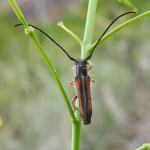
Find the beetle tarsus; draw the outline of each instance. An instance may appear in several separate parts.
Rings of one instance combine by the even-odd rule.
[[[75,81],[73,80],[70,82],[69,83],[70,85],[74,85]]]
[[[87,71],[90,71],[92,69],[92,65],[88,67],[90,68],[87,69]]]
[[[97,81],[95,79],[91,79],[91,83],[95,83]]]

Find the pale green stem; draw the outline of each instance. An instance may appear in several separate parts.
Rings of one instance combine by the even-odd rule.
[[[64,26],[63,22],[59,22],[58,25],[59,26],[65,30],[67,32],[78,41],[80,45],[82,44],[82,40],[74,34],[74,33]]]
[[[81,59],[83,59],[87,57],[88,56],[87,52],[89,51],[86,51],[90,48],[92,41],[93,30],[95,17],[96,9],[98,0],[89,0],[88,9],[86,21],[86,23],[84,35],[83,42],[81,49]]]
[[[81,121],[78,121],[72,124],[72,145],[71,150],[79,150],[80,148],[80,141],[81,127]]]
[[[80,141],[81,127],[81,118],[79,108],[79,103],[77,98],[76,103],[76,108],[75,112],[76,122],[73,122],[72,125],[72,143],[71,146],[72,144],[71,150],[79,150],[80,148]]]
[[[76,106],[77,110],[75,112],[76,122],[73,122],[72,125],[72,145],[71,150],[79,150],[80,148],[80,141],[81,127],[81,118],[79,110],[79,103],[77,99],[76,104]]]
[[[15,1],[16,0],[9,0],[9,2],[11,5],[15,13],[19,19],[23,24],[25,27],[25,28],[29,28],[29,27],[23,15]]]
[[[57,75],[56,71],[52,65],[46,54],[44,50],[37,39],[35,35],[33,30],[35,30],[31,27],[28,28],[30,29],[25,29],[25,33],[30,37],[37,47],[40,52],[44,58],[49,67],[50,70],[52,74],[56,81],[56,83],[57,83],[63,97],[65,101],[70,117],[70,118],[72,122],[76,121],[76,119],[71,106],[68,98],[60,81]]]
[[[130,24],[135,22],[136,21],[137,21],[142,18],[147,16],[150,15],[150,11],[148,11],[144,13],[132,19],[131,19],[128,21],[122,24],[111,31],[104,36],[98,44],[98,45],[104,41],[112,35],[116,33],[118,31]],[[88,50],[88,55],[90,55],[90,54],[96,43],[96,41]]]

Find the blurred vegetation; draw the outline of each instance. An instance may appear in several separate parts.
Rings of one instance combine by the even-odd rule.
[[[46,64],[33,43],[24,33],[24,27],[13,28],[13,25],[19,22],[17,18],[9,5],[5,0],[0,1],[0,18],[1,22],[0,27],[0,114],[3,124],[0,128],[0,150],[48,150],[59,149],[63,150],[70,149],[71,127],[70,121],[68,117],[65,104],[54,80]],[[106,150],[110,149],[115,150],[134,149],[150,141],[149,131],[150,131],[150,40],[150,17],[146,17],[134,23],[120,31],[103,43],[96,49],[92,58],[93,68],[90,72],[91,77],[95,78],[97,82],[92,87],[93,113],[91,125],[82,127],[81,142],[81,150],[97,150],[101,149]],[[80,45],[56,24],[62,20],[66,26],[82,39],[84,30],[87,6],[87,1],[46,1],[42,1],[47,5],[41,5],[40,1],[34,2],[25,0],[19,3],[20,6],[28,22],[39,27],[48,33],[69,52],[70,55],[80,59]],[[36,32],[38,37],[54,66],[64,86],[70,100],[75,96],[75,89],[67,84],[75,77],[70,69],[74,64],[65,55],[62,51],[41,33]],[[111,21],[119,15],[129,10],[126,6],[116,1],[104,0],[106,1],[99,1],[97,11],[95,23],[93,42],[97,40]],[[133,0],[131,1],[138,9],[138,15],[149,10],[150,4],[149,0]],[[133,15],[128,15],[117,21],[113,28],[133,17]],[[35,9],[40,8],[45,11],[44,16],[40,17],[42,12]]]

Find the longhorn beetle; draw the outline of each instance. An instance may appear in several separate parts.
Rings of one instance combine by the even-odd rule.
[[[92,111],[91,95],[90,88],[90,82],[95,82],[95,80],[91,79],[90,78],[87,73],[92,68],[92,64],[88,69],[87,66],[87,61],[90,60],[95,49],[102,38],[108,30],[113,23],[118,19],[123,16],[130,13],[136,13],[132,11],[129,11],[119,16],[110,23],[112,24],[109,25],[101,36],[96,43],[89,56],[83,60],[81,60],[75,59],[68,54],[64,48],[63,48],[54,40],[46,33],[40,29],[35,26],[29,24],[29,26],[31,26],[36,29],[43,33],[45,35],[59,47],[64,51],[69,58],[71,60],[75,62],[75,66],[77,67],[73,67],[72,70],[76,72],[76,74],[75,81],[71,81],[70,84],[71,85],[73,85],[75,82],[77,92],[77,96],[74,97],[72,101],[72,104],[75,109],[76,109],[75,105],[74,104],[75,101],[78,97],[79,103],[79,108],[81,117],[84,125],[90,124],[91,121]],[[24,24],[16,24],[15,27],[19,26]]]

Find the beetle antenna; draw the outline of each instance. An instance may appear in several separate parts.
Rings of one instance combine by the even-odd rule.
[[[46,33],[37,27],[33,25],[29,24],[28,25],[38,30],[48,37],[51,41],[52,41],[60,48],[61,48],[72,61],[76,61],[76,59],[72,58],[66,51],[65,49],[60,46],[57,42]],[[13,27],[16,27],[24,24],[21,23],[19,24],[17,24]]]
[[[136,12],[132,11],[128,11],[130,12],[127,12],[119,16],[111,22],[111,23],[106,29],[96,43],[93,49],[92,50],[91,54],[85,59],[85,61],[89,59],[91,59],[93,53],[98,44],[105,34],[115,21],[119,19],[121,17],[127,14],[131,13],[135,13],[136,15]]]

